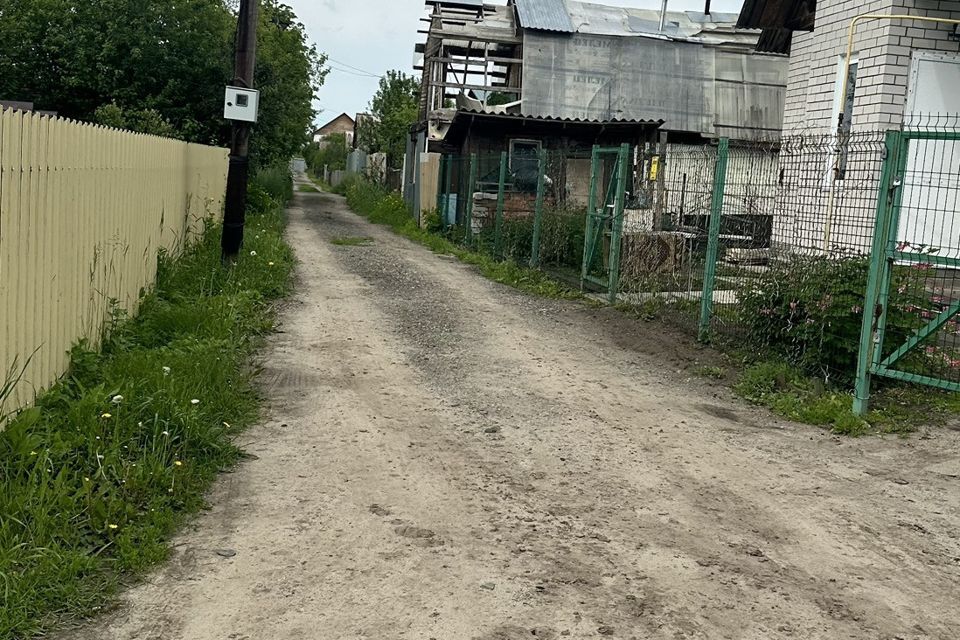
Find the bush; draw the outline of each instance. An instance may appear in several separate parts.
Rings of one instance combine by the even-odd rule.
[[[806,371],[848,384],[855,376],[863,316],[863,305],[869,271],[869,259],[860,257],[821,257],[796,257],[772,267],[740,292],[739,320],[748,329],[750,342],[762,351],[769,350],[783,355]],[[927,298],[922,281],[916,278],[917,273],[897,269],[892,287],[896,293],[896,302],[889,307],[887,339],[889,343],[902,343],[919,325],[918,308],[924,308]]]
[[[256,172],[250,182],[253,190],[265,193],[276,203],[284,203],[290,200],[294,193],[292,176],[289,166],[284,164],[263,168]],[[250,206],[251,210],[256,210],[254,206]]]

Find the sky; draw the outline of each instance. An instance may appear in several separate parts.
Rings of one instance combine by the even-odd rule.
[[[317,96],[315,107],[322,112],[317,117],[318,126],[345,112],[351,115],[365,111],[378,86],[379,76],[392,68],[413,74],[414,46],[424,38],[416,32],[421,26],[420,17],[427,15],[423,0],[284,0],[293,7],[307,29],[309,36],[318,49],[329,56],[331,71]],[[660,0],[594,0],[604,4],[643,8],[660,9]],[[669,0],[669,10],[703,10],[704,0]],[[739,12],[743,0],[712,0],[712,11]]]

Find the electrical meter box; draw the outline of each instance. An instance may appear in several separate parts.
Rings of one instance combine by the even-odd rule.
[[[224,109],[224,117],[228,120],[256,123],[258,118],[259,92],[255,90],[238,87],[228,86],[226,90]]]

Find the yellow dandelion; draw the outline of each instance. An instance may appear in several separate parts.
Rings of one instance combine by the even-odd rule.
[[[273,262],[268,262],[268,266],[273,267],[271,266],[275,266],[275,263]]]
[[[114,530],[118,529],[118,525],[114,524],[108,524],[108,528]]]
[[[109,419],[113,417],[112,414],[108,413],[103,413],[101,416],[101,418],[105,419]]]
[[[181,461],[177,460],[178,461],[174,461],[174,465],[178,467],[182,466],[183,463]]]

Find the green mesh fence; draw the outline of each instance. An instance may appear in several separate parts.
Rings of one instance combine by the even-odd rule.
[[[719,145],[659,144],[630,148],[626,180],[616,180],[616,154],[594,154],[591,148],[520,155],[496,154],[444,158],[438,202],[441,227],[458,243],[492,257],[538,268],[588,294],[630,305],[651,306],[704,339],[760,352],[775,352],[826,379],[852,385],[856,376],[868,282],[878,268],[873,262],[878,204],[885,200],[884,174],[888,169],[900,196],[889,207],[895,212],[884,256],[890,269],[876,285],[884,313],[877,333],[868,334],[880,348],[871,372],[953,388],[960,383],[960,240],[960,141],[952,124],[936,136],[902,138],[898,166],[892,167],[885,132],[792,136],[769,142],[723,142]],[[599,284],[613,270],[613,297]],[[593,214],[588,215],[592,185],[595,189]],[[620,236],[619,258],[611,243]],[[613,205],[622,196],[622,216]]]

